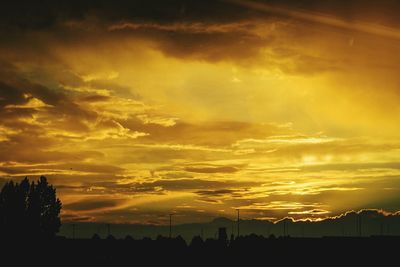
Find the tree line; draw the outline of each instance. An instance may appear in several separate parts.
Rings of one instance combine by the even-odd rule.
[[[23,179],[20,183],[11,181],[7,182],[0,191],[0,236],[4,238],[20,239],[35,238],[54,238],[61,226],[60,213],[62,206],[61,202],[56,195],[56,189],[48,183],[46,177],[41,176],[36,183],[35,181],[30,182],[28,178]]]

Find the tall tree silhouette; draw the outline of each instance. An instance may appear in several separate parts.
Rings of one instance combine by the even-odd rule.
[[[37,182],[30,183],[27,177],[19,183],[15,183],[12,181],[6,183],[3,187],[0,193],[0,232],[1,236],[11,238],[52,238],[59,230],[61,223],[59,215],[62,207],[61,201],[56,196],[56,190],[53,186],[48,184],[47,179],[42,175]]]

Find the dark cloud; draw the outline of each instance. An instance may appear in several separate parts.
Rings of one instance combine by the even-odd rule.
[[[199,124],[181,121],[170,127],[163,127],[162,125],[152,124],[142,124],[139,119],[131,118],[124,125],[129,128],[148,133],[150,134],[142,138],[142,142],[174,142],[175,140],[179,140],[180,144],[193,144],[209,146],[229,146],[239,140],[249,138],[264,138],[273,135],[278,135],[289,132],[290,128],[274,124],[265,124],[245,122],[235,121],[210,121]]]
[[[228,166],[221,166],[217,167],[186,167],[185,170],[189,172],[204,173],[233,173],[238,171],[240,170],[236,167]]]
[[[178,179],[176,180],[162,180],[151,183],[154,186],[159,186],[166,189],[167,190],[177,190],[190,189],[207,188],[212,187],[212,188],[224,186],[226,183],[222,182],[209,180],[195,179]]]
[[[63,104],[69,100],[66,95],[56,88],[50,89],[40,84],[33,83],[26,79],[19,71],[16,67],[9,63],[4,62],[0,64],[1,69],[0,72],[0,107],[3,108],[8,105],[21,105],[25,104],[29,101],[31,97],[34,97],[41,100],[46,104],[53,106]]]
[[[104,208],[112,208],[117,206],[121,202],[114,200],[84,200],[86,201],[81,201],[63,205],[63,208],[74,211],[83,211],[96,210]]]
[[[250,11],[248,12],[237,6],[223,1],[208,1],[172,0],[160,1],[136,0],[132,1],[126,0],[116,1],[96,1],[92,0],[76,1],[42,1],[40,4],[29,1],[20,0],[18,1],[9,1],[3,5],[2,12],[0,13],[3,26],[12,26],[22,30],[31,29],[44,29],[52,27],[56,24],[64,21],[73,20],[81,20],[90,15],[109,21],[132,20],[166,22],[180,20],[197,21],[205,19],[209,21],[223,21],[239,19],[255,13]]]
[[[82,100],[60,86],[48,87],[29,80],[26,73],[12,65],[1,62],[0,79],[0,147],[1,151],[0,160],[4,162],[35,163],[56,162],[60,161],[64,162],[77,161],[94,157],[102,157],[102,152],[82,150],[78,153],[62,150],[54,147],[60,145],[59,140],[80,141],[86,137],[99,138],[106,138],[115,134],[124,134],[122,126],[115,120],[99,115],[96,111],[80,103],[108,101],[110,97],[97,95],[85,95]],[[82,166],[74,165],[83,171],[96,171]],[[107,166],[96,166],[99,171],[104,171]],[[9,173],[13,172],[12,167],[3,169]],[[120,172],[116,166],[113,171]],[[95,129],[90,125],[96,125]],[[93,134],[93,130],[99,132]],[[62,170],[65,167],[59,166]]]
[[[5,166],[0,166],[0,170],[8,174],[13,174],[34,172],[47,171],[55,171],[62,172],[60,171],[79,172],[95,173],[112,174],[117,174],[122,173],[124,169],[116,166],[104,164],[92,164],[86,163],[88,164],[73,162],[68,163],[58,163],[49,165],[43,164],[36,164],[33,166],[27,165],[27,166],[15,164],[9,164]],[[54,156],[54,154],[50,154],[50,156]],[[55,157],[54,160],[58,160]]]
[[[209,0],[205,1],[197,0],[144,0],[96,1],[92,0],[76,1],[42,1],[38,3],[24,0],[7,1],[2,5],[1,20],[4,25],[12,25],[24,29],[39,29],[48,28],[61,21],[83,19],[89,15],[96,16],[108,21],[128,20],[135,19],[141,21],[154,21],[163,23],[173,21],[205,21],[216,22],[235,21],[245,18],[264,15],[253,10],[244,8],[233,1]],[[329,0],[325,1],[311,0],[300,1],[292,0],[267,0],[255,2],[300,9],[304,9],[316,12],[326,12],[335,15],[339,15],[349,18],[354,17],[358,12],[366,13],[371,16],[380,14],[393,19],[397,18],[396,11],[399,7],[399,2],[390,0],[385,0],[377,2],[373,1],[366,2],[361,0],[341,1]]]
[[[201,195],[207,195],[208,190],[206,189],[212,188],[216,190],[215,192],[211,190],[208,195],[216,194],[225,192],[224,190],[232,191],[231,193],[242,191],[242,192],[246,191],[248,187],[259,185],[259,183],[255,182],[223,181],[218,181],[202,179],[170,179],[166,180],[162,179],[151,182],[129,183],[119,183],[110,178],[107,181],[105,178],[101,179],[101,176],[87,176],[84,182],[79,186],[73,185],[69,185],[66,182],[66,177],[57,176],[56,183],[61,190],[68,191],[83,191],[88,194],[96,194],[100,193],[109,194],[153,194],[162,195],[166,193],[166,191],[192,191]],[[72,175],[70,179],[71,179],[77,175]],[[82,177],[77,178],[82,181]],[[69,181],[73,184],[74,180]],[[95,179],[98,181],[89,181]],[[227,188],[236,188],[234,189],[225,189]]]
[[[28,122],[23,119],[32,120],[34,115],[21,112],[13,113],[13,116],[6,112],[2,113],[0,108],[0,126],[5,127],[3,132],[0,133],[7,139],[0,142],[0,149],[2,152],[0,155],[0,162],[41,163],[63,161],[77,161],[93,157],[101,157],[102,153],[95,151],[90,151],[83,149],[78,155],[72,151],[65,151],[54,148],[58,143],[57,138],[54,138],[52,131],[62,131],[74,129],[79,125],[79,118],[75,118],[71,126],[68,126],[68,121],[61,121],[57,119],[59,114],[55,111],[49,113],[47,118],[43,121],[43,125]],[[36,114],[35,110],[32,114]],[[51,128],[50,126],[56,127]]]
[[[214,197],[217,196],[217,197],[226,195],[230,195],[236,192],[238,192],[241,190],[227,189],[221,189],[219,190],[201,190],[194,192],[197,194],[203,196],[210,196]]]
[[[275,63],[267,59],[262,62],[254,58],[260,58],[266,47],[291,47],[292,40],[278,37],[288,31],[299,38],[304,34],[304,30],[316,27],[301,20],[293,22],[293,18],[276,11],[264,12],[239,4],[247,1],[225,1],[221,0],[205,1],[176,0],[162,1],[153,0],[119,1],[115,4],[111,1],[93,1],[87,0],[78,2],[63,1],[59,2],[44,1],[39,4],[28,1],[18,1],[6,3],[0,14],[1,24],[10,37],[2,43],[24,47],[26,39],[39,43],[34,48],[35,55],[39,51],[49,54],[40,42],[44,40],[53,44],[74,46],[83,40],[94,44],[108,42],[108,40],[141,39],[150,40],[155,48],[170,56],[211,61],[220,61],[225,60],[238,62],[242,64],[258,64],[262,65]],[[326,17],[333,16],[345,21],[356,21],[359,17],[374,22],[386,22],[399,25],[396,10],[400,5],[394,1],[387,0],[376,3],[367,3],[357,0],[343,2],[331,1],[253,1],[255,2],[281,8],[313,14],[327,14]],[[319,69],[323,71],[337,70],[337,65],[333,59],[304,52],[297,51],[295,67],[282,63],[281,69],[290,73],[312,74]],[[52,38],[33,38],[22,34],[23,32],[48,32]],[[256,28],[261,25],[272,30],[257,32]],[[282,24],[290,25],[282,30]]]
[[[59,88],[49,88],[40,84],[34,83],[25,78],[23,74],[19,70],[12,67],[0,70],[0,114],[7,115],[8,118],[14,113],[21,114],[19,106],[27,105],[29,101],[35,98],[42,101],[46,106],[42,107],[54,115],[66,116],[83,119],[92,119],[96,118],[96,114],[94,112],[84,109],[73,101],[64,91]],[[38,112],[38,110],[34,108],[28,108],[25,115],[28,116]]]
[[[134,190],[140,190],[148,188],[153,188],[151,189],[157,190],[157,188],[162,188],[163,190],[174,191],[197,190],[201,189],[214,188],[223,188],[236,186],[241,187],[239,186],[247,187],[258,183],[246,182],[223,181],[219,181],[200,179],[170,179],[168,180],[160,180],[153,182],[142,183],[133,185]]]
[[[89,216],[85,216],[73,214],[65,214],[65,213],[61,215],[62,221],[66,223],[71,222],[82,222],[93,221],[94,219],[94,217]]]
[[[72,152],[67,152],[52,150],[46,150],[47,146],[54,142],[45,138],[26,138],[22,139],[22,138],[17,140],[21,140],[21,142],[15,144],[11,142],[0,142],[0,149],[2,152],[0,155],[0,161],[5,162],[33,163],[65,162],[71,161],[74,162],[92,158],[97,158],[102,156],[102,152],[92,151],[80,151],[79,154]],[[36,143],[36,142],[44,141],[41,143]],[[34,151],[30,150],[34,147]],[[51,172],[51,169],[48,170]]]
[[[80,100],[82,101],[89,102],[100,102],[107,101],[111,99],[110,96],[98,95],[89,95],[84,97]]]
[[[109,1],[93,1],[52,3],[45,1],[39,5],[24,1],[10,4],[2,19],[5,34],[9,36],[0,42],[0,53],[5,60],[22,62],[51,63],[58,67],[62,65],[68,70],[68,65],[54,52],[53,47],[70,52],[74,48],[86,49],[86,44],[95,50],[110,51],[121,49],[125,43],[134,43],[145,40],[151,48],[160,51],[167,56],[191,60],[202,60],[210,62],[230,61],[243,66],[256,66],[260,67],[273,66],[288,74],[312,75],[317,73],[341,70],[342,59],[310,51],[295,50],[297,42],[310,42],[306,37],[316,28],[300,21],[293,23],[292,19],[272,13],[268,14],[241,6],[229,1],[176,1],[120,1],[116,4]],[[330,8],[339,15],[350,7],[345,4],[321,4],[315,1],[300,4],[296,1],[276,2],[265,1],[270,4],[304,9],[311,12],[323,11]],[[69,110],[74,111],[76,116],[91,117],[95,116],[75,103],[64,102],[59,104],[57,110],[62,114]],[[105,81],[97,81],[90,83],[94,86],[102,84],[109,88],[118,86]],[[79,84],[83,81],[70,78],[66,84]],[[85,101],[100,101],[99,97],[88,97]],[[119,88],[119,94],[128,94],[126,88]],[[136,25],[133,27],[117,28],[118,25]],[[360,6],[358,1],[349,1],[355,6]],[[278,53],[283,50],[290,50],[290,53]],[[326,29],[320,29],[323,35]],[[57,80],[63,84],[62,78]],[[27,101],[19,98],[20,102]],[[271,48],[273,52],[266,52]],[[375,50],[373,54],[380,54]]]
[[[158,39],[156,43],[156,48],[162,51],[167,55],[179,58],[187,58],[204,60],[212,62],[228,60],[231,61],[246,61],[255,62],[254,57],[260,57],[262,49],[272,43],[274,37],[270,36],[262,37],[252,34],[232,29],[230,32],[220,33],[182,33],[177,31],[173,32],[169,31],[157,31],[149,34]]]
[[[376,1],[351,0],[347,1],[325,0],[326,1],[310,0],[304,0],[300,1],[292,0],[269,0],[267,1],[258,1],[258,2],[297,9],[301,9],[310,11],[323,13],[342,17],[350,20],[355,19],[361,16],[374,20],[384,20],[387,22],[394,22],[398,23],[398,18],[396,15],[396,11],[400,6],[399,2],[390,0]]]
[[[55,168],[60,169],[68,169],[78,171],[86,172],[107,173],[117,174],[122,172],[124,169],[120,167],[111,165],[103,164],[73,163],[69,164],[61,164],[55,165]]]

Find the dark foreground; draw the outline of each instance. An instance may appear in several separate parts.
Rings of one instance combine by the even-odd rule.
[[[112,240],[90,239],[82,240],[60,239],[37,242],[28,241],[20,242],[2,240],[2,260],[7,262],[12,261],[13,265],[7,266],[18,266],[23,263],[48,264],[55,266],[68,265],[72,266],[84,264],[88,265],[99,264],[109,266],[144,266],[162,264],[166,266],[183,265],[190,266],[199,264],[204,266],[217,263],[225,264],[242,262],[249,266],[267,266],[273,263],[288,264],[303,264],[321,266],[335,264],[341,265],[356,264],[375,264],[379,266],[398,265],[397,260],[400,250],[400,237],[365,237],[361,238],[339,237],[320,238],[316,239],[308,238],[266,238],[253,236],[239,238],[230,242],[209,239],[204,242],[198,237],[189,246],[180,238],[160,238],[156,240],[145,239],[141,240],[126,239],[122,240]]]

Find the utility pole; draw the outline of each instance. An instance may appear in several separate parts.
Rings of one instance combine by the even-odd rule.
[[[356,212],[356,218],[355,216],[356,221],[355,228],[355,232],[354,236],[357,237],[359,232],[359,216]]]
[[[283,237],[286,237],[287,233],[286,224],[286,222],[284,218],[283,225]]]
[[[341,225],[341,229],[342,237],[346,236],[345,235],[345,224],[344,220],[342,220]]]
[[[240,225],[240,209],[237,209],[237,237],[239,237],[240,233],[240,227],[239,229]]]
[[[72,224],[72,238],[75,239],[75,224]]]
[[[173,214],[169,214],[169,238],[172,238],[172,218]]]
[[[358,213],[356,216],[356,236],[361,237],[362,235],[362,222],[361,213]]]

